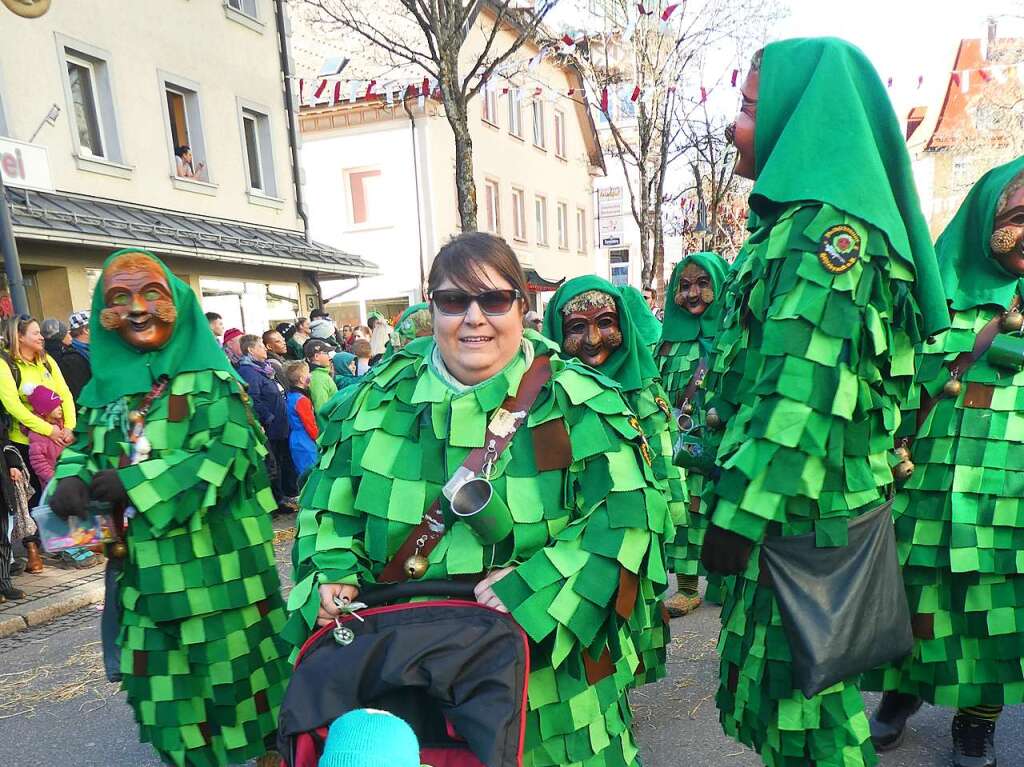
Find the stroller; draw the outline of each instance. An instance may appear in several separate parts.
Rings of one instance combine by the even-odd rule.
[[[521,767],[525,735],[529,650],[527,635],[510,616],[474,602],[472,583],[453,581],[419,581],[363,588],[358,599],[368,606],[316,631],[301,648],[279,715],[278,749],[287,767],[316,767],[331,722],[343,714],[358,707],[387,710],[409,723],[420,742],[422,764],[434,767]],[[409,603],[405,599],[443,596],[447,598]]]

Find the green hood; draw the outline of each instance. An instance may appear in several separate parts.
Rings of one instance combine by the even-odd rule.
[[[218,370],[237,375],[213,335],[195,294],[189,286],[171,273],[164,263],[148,252],[135,247],[114,252],[103,264],[104,273],[114,259],[126,253],[136,252],[150,257],[161,267],[170,286],[178,316],[170,339],[162,348],[148,352],[138,350],[124,342],[117,333],[103,328],[100,321],[101,313],[105,306],[102,274],[94,292],[90,320],[90,344],[93,363],[92,377],[83,390],[76,404],[94,408],[102,407],[127,395],[148,392],[161,374],[172,378],[180,373],[204,370]]]
[[[989,244],[999,197],[1008,184],[1019,174],[1024,172],[1024,155],[1010,162],[989,171],[978,180],[950,223],[937,240],[936,248],[946,293],[954,310],[964,310],[984,305],[994,305],[1007,309],[1019,287],[1024,287],[1024,281],[1003,269],[991,255]]]
[[[670,343],[699,341],[705,355],[709,350],[718,327],[724,303],[723,287],[729,270],[729,264],[719,255],[713,252],[696,252],[688,255],[675,265],[666,291],[665,304],[665,311],[661,341]],[[692,261],[707,271],[711,278],[716,299],[699,317],[695,317],[683,308],[677,305],[674,300],[682,271]]]
[[[927,335],[948,326],[948,313],[930,235],[921,211],[903,135],[884,87],[868,58],[852,44],[836,38],[802,38],[770,43],[763,50],[755,134],[756,179],[749,202],[761,225],[769,223],[792,203],[804,201],[825,202],[884,231],[892,250],[916,272],[913,290],[923,318],[922,332]]]
[[[405,341],[410,341],[417,337],[417,330],[416,315],[420,312],[425,312],[429,313],[429,303],[424,302],[411,305],[400,316],[395,326],[394,331]]]
[[[619,288],[621,295],[641,338],[641,342],[647,346],[653,346],[659,342],[662,331],[662,324],[650,309],[640,290],[632,286],[624,286]]]
[[[598,276],[581,276],[567,281],[557,290],[545,309],[544,320],[544,335],[561,346],[564,340],[561,309],[573,298],[587,291],[596,290],[612,296],[618,309],[620,326],[623,337],[623,343],[600,368],[601,373],[617,382],[626,391],[640,389],[659,375],[651,353],[644,343],[619,289]],[[562,358],[569,357],[563,353]]]

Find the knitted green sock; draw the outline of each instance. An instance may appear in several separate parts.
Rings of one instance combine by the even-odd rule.
[[[679,591],[689,595],[698,593],[698,577],[696,574],[692,575],[683,575],[677,574],[677,579]]]

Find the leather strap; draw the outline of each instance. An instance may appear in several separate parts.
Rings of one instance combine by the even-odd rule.
[[[968,352],[962,352],[948,364],[951,374],[958,379],[962,379],[968,368],[984,355],[989,349],[1000,331],[1000,326],[1005,312],[996,315],[979,331],[972,349]],[[930,413],[937,404],[942,395],[935,397],[924,395],[917,416],[917,429],[919,430]],[[1020,306],[1020,296],[1015,296],[1009,311],[1013,311]]]
[[[697,389],[702,382],[707,372],[709,365],[707,356],[703,356],[700,360],[696,369],[681,397],[676,404],[679,407],[688,402],[692,402]]]
[[[507,397],[501,407],[510,414],[523,413],[515,419],[513,428],[502,430],[498,435],[491,431],[493,420],[488,425],[484,446],[472,450],[461,466],[476,474],[482,469],[486,461],[496,459],[508,445],[551,376],[550,356],[540,354],[524,374],[515,395]],[[446,532],[446,525],[440,507],[440,495],[425,512],[421,521],[416,525],[378,576],[379,582],[403,582],[409,578],[404,566],[407,559],[416,554],[427,558]]]

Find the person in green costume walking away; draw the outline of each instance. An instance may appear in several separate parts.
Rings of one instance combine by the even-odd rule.
[[[151,253],[122,249],[107,259],[93,298],[90,329],[93,358],[102,361],[79,397],[80,413],[75,442],[61,453],[50,503],[55,514],[81,515],[90,499],[111,504],[115,517],[127,523],[123,542],[107,547],[117,578],[109,578],[104,624],[116,623],[116,647],[104,642],[105,654],[120,657],[120,675],[144,742],[152,743],[165,763],[185,767],[215,767],[259,758],[260,765],[278,763],[268,748],[274,741],[277,713],[289,672],[286,643],[279,637],[286,620],[275,563],[270,512],[276,507],[263,466],[267,448],[240,381],[210,331],[194,292]]]
[[[869,675],[864,686],[887,691],[871,721],[872,737],[878,750],[894,749],[901,742],[907,720],[925,702],[959,709],[952,722],[954,767],[991,767],[996,764],[995,725],[1003,706],[1024,703],[1024,531],[1024,468],[1020,433],[1014,423],[1024,401],[1024,344],[1021,309],[1024,284],[1024,156],[986,173],[974,187],[935,246],[952,314],[952,327],[920,346],[916,391],[904,420],[913,470],[895,501],[896,530],[915,639],[915,652],[900,664]],[[978,359],[968,360],[976,348]]]
[[[639,289],[632,286],[627,285],[619,288],[622,299],[637,329],[641,342],[653,354],[660,340],[662,332],[662,322],[656,317]]]
[[[754,748],[769,767],[853,767],[878,763],[856,678],[838,682],[807,699],[794,683],[792,657],[773,586],[760,569],[761,546],[766,537],[812,534],[819,550],[847,545],[849,521],[884,505],[894,478],[888,461],[915,373],[914,346],[949,323],[933,247],[918,199],[903,136],[882,82],[862,51],[833,37],[772,42],[756,56],[742,89],[743,105],[730,134],[738,150],[737,173],[755,181],[750,195],[751,231],[724,290],[725,304],[706,387],[713,396],[721,437],[717,455],[718,476],[707,492],[709,521],[701,557],[708,571],[728,575],[719,636],[720,682],[716,700],[725,733]]]
[[[724,302],[721,293],[730,266],[722,257],[712,252],[696,252],[688,255],[675,265],[668,287],[662,333],[655,357],[670,404],[692,434],[706,434],[704,378],[710,365],[713,342]],[[677,527],[675,537],[666,546],[669,568],[677,576],[678,592],[665,603],[672,618],[686,615],[701,605],[698,588],[698,574],[708,575],[707,599],[714,604],[721,604],[722,576],[705,573],[699,563],[701,546],[706,528],[706,503],[700,499],[707,477],[692,468],[687,474],[689,521],[686,527]]]
[[[545,308],[543,334],[561,346],[563,359],[577,359],[609,378],[609,384],[618,386],[644,437],[656,475],[665,488],[667,502],[675,529],[686,528],[687,510],[684,473],[672,463],[676,427],[666,395],[659,382],[657,369],[622,292],[607,281],[597,276],[584,276],[568,280],[556,292]],[[668,627],[661,618],[661,600],[659,594],[649,613],[657,616],[653,626],[633,626],[634,630],[649,637],[641,643],[646,672],[643,681],[650,682],[665,677],[665,649],[668,639]]]
[[[422,579],[474,578],[478,602],[510,613],[529,636],[531,661],[523,766],[632,767],[639,764],[627,693],[644,674],[646,628],[663,619],[656,602],[667,581],[662,553],[664,536],[673,529],[664,487],[630,411],[611,381],[575,360],[560,360],[554,343],[523,326],[527,285],[521,266],[504,240],[478,231],[454,237],[436,255],[428,279],[434,334],[403,345],[347,398],[336,398],[325,408],[320,460],[303,489],[294,554],[295,572],[286,637],[297,649],[317,626],[332,623],[346,600],[355,600],[361,585],[400,580],[405,566]],[[491,461],[490,482],[499,503],[491,510],[499,538],[487,544],[464,518],[456,518],[442,489],[475,448],[484,448],[486,433],[510,434],[509,446]],[[395,557],[438,499],[445,525],[434,525],[435,545],[422,555]],[[505,399],[519,391],[522,380],[537,381],[538,395],[527,411],[505,411]],[[550,380],[534,377],[549,367]]]

